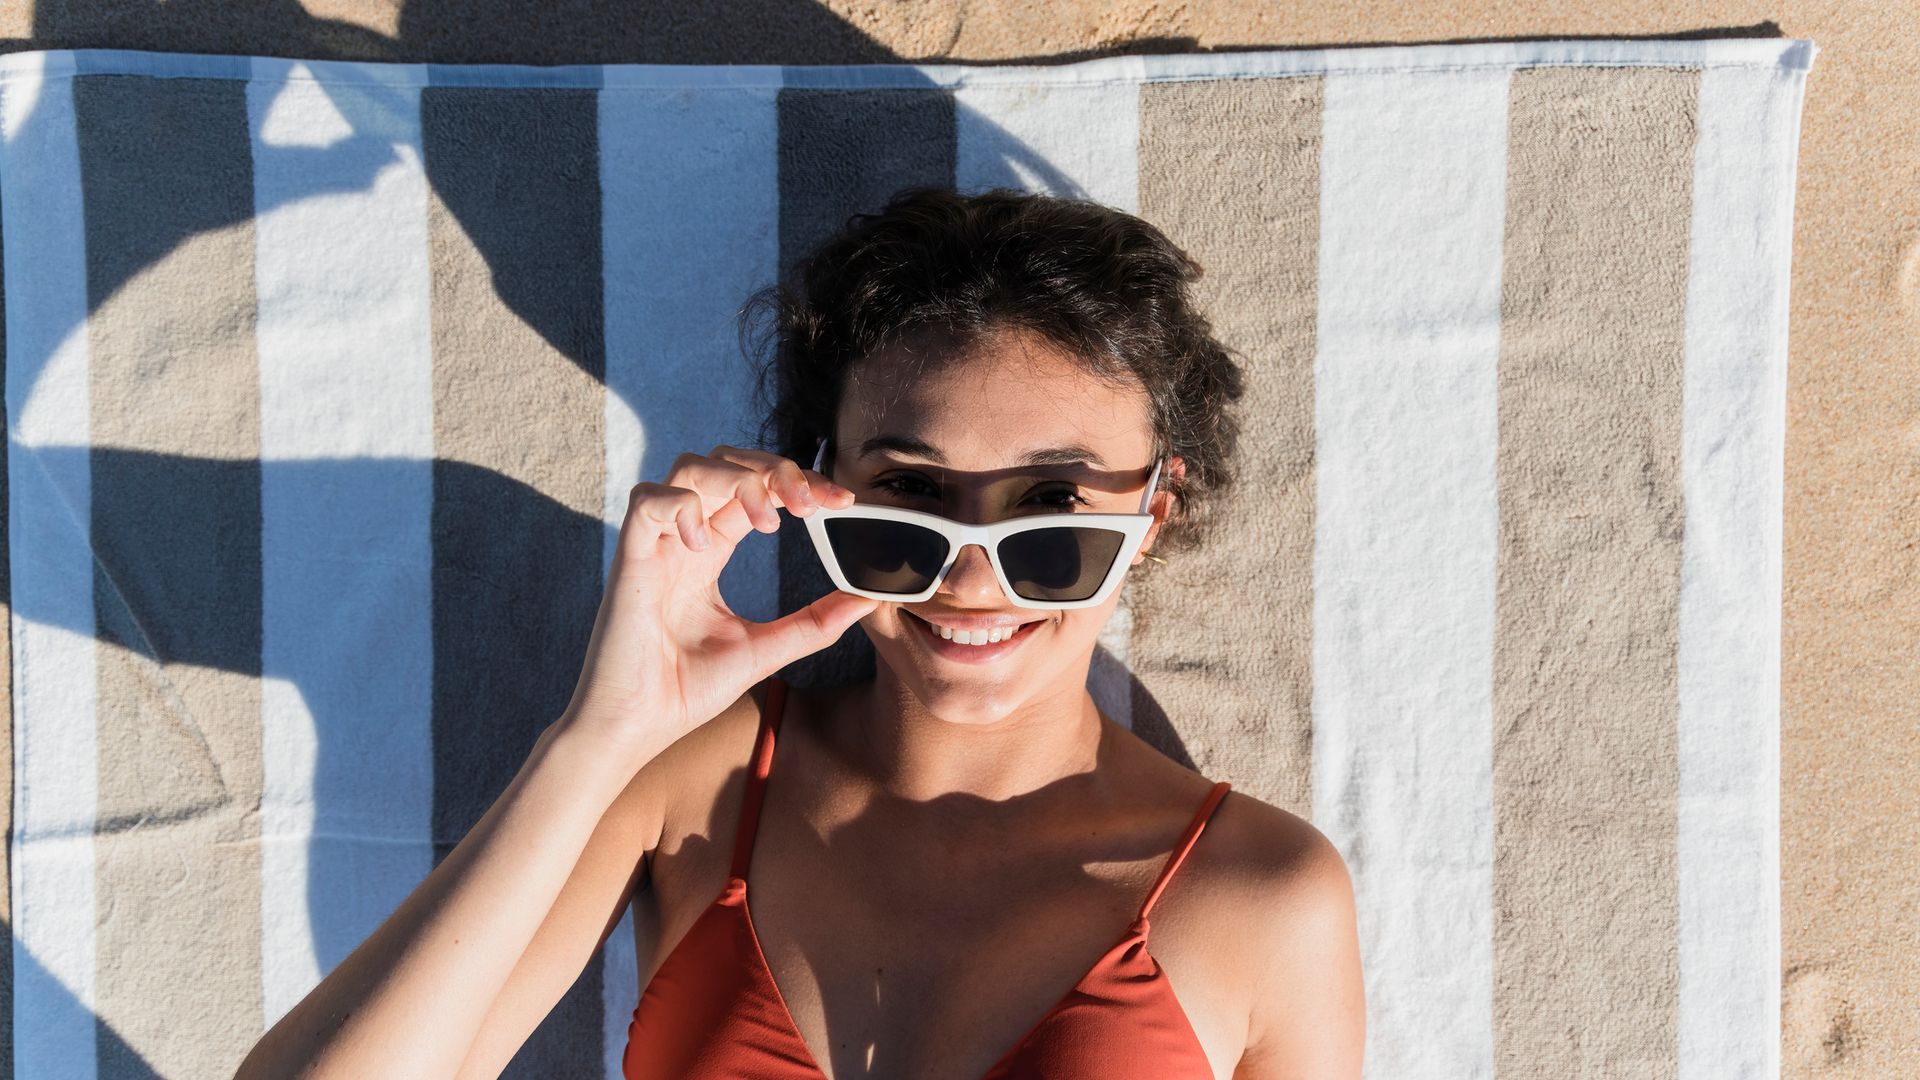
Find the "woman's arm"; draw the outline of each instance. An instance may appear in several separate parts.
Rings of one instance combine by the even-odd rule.
[[[513,780],[468,834],[377,929],[269,1030],[240,1066],[235,1080],[388,1076],[453,1076],[459,1070],[490,1007],[565,886],[594,831],[633,777],[633,749],[616,754],[561,721],[547,727]]]
[[[651,862],[667,837],[666,824],[681,807],[689,821],[708,822],[721,792],[748,760],[750,741],[758,727],[759,703],[750,691],[719,717],[679,740],[642,768],[603,818],[550,912],[489,1009],[455,1080],[496,1080],[576,981],[618,925],[633,899],[656,888]],[[643,966],[652,954],[651,943],[636,942]],[[663,922],[672,919],[666,911],[656,911]]]
[[[461,1070],[496,999],[518,1020],[528,1014],[529,986],[500,995],[568,884],[597,830],[596,863],[633,827],[599,828],[620,795],[663,750],[739,701],[748,688],[788,663],[830,644],[878,603],[836,592],[768,623],[744,620],[726,606],[717,584],[723,567],[747,532],[777,532],[780,506],[804,517],[823,503],[851,505],[853,493],[777,455],[720,446],[709,455],[682,454],[669,471],[667,484],[644,482],[633,486],[579,680],[568,708],[542,734],[514,779],[456,847],[373,933],[267,1032],[242,1063],[235,1080],[368,1076],[451,1077]],[[574,949],[577,903],[603,893],[595,872],[586,886],[573,889],[532,963],[541,988],[551,987],[552,957]],[[639,805],[657,804],[656,781],[643,781]],[[621,904],[633,878],[623,873]]]

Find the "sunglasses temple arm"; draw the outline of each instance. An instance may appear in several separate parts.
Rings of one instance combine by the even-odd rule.
[[[1152,496],[1155,491],[1163,459],[1156,459],[1140,504],[1139,513],[1148,513]]]

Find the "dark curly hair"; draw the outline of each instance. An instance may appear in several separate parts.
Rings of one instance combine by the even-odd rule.
[[[942,186],[901,189],[877,214],[853,213],[844,228],[794,265],[792,277],[756,291],[739,310],[742,343],[749,355],[766,355],[759,374],[762,446],[803,463],[811,462],[818,438],[831,437],[847,372],[854,363],[912,335],[937,332],[962,347],[1007,328],[1031,330],[1085,362],[1092,373],[1146,391],[1156,454],[1180,456],[1186,470],[1179,480],[1161,474],[1177,505],[1154,545],[1160,553],[1182,549],[1203,536],[1208,507],[1231,485],[1239,425],[1231,407],[1244,393],[1243,371],[1194,305],[1188,287],[1204,270],[1153,224],[1098,202],[997,188],[967,195]]]

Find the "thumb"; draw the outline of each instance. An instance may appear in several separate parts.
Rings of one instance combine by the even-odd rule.
[[[836,590],[800,609],[773,621],[748,623],[748,636],[758,670],[754,676],[756,681],[793,661],[829,646],[857,621],[878,608],[880,601]]]

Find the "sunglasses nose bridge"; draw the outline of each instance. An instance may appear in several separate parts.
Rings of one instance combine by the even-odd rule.
[[[959,597],[968,598],[976,604],[988,604],[1000,602],[1002,591],[986,548],[980,541],[971,540],[959,544],[951,556],[952,563],[942,583],[943,590]]]
[[[982,562],[989,561],[992,542],[982,525],[960,522],[963,535],[949,537],[949,541],[952,546],[950,557],[956,565],[966,556],[968,549],[974,549]]]
[[[975,560],[981,568],[990,568],[991,559],[986,541],[969,540],[957,543],[950,557],[955,571],[960,570],[963,565],[971,565]]]

